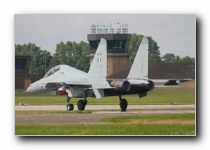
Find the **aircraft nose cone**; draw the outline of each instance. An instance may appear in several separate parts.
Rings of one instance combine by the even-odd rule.
[[[41,92],[45,91],[41,86],[39,83],[40,82],[36,82],[31,84],[30,85],[26,90],[27,93],[36,94],[43,93]]]

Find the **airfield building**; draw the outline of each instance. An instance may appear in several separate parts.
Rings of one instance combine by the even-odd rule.
[[[15,58],[15,89],[26,89],[30,84],[31,83],[36,81],[42,77],[41,75],[29,75],[29,69],[31,64],[32,58],[32,56],[24,55],[16,55]]]

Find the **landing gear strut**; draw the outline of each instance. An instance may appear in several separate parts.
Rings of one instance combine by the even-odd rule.
[[[119,96],[120,100],[120,105],[119,103],[121,110],[121,112],[125,112],[127,108],[128,104],[127,100],[126,99],[122,99],[121,95]]]
[[[73,110],[74,109],[74,105],[72,104],[70,104],[70,100],[71,98],[67,96],[67,103],[66,107],[68,111]]]

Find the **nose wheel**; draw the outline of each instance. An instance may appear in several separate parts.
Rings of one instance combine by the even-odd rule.
[[[74,105],[72,104],[67,104],[67,106],[66,106],[68,111],[69,111],[74,109]]]
[[[69,111],[74,110],[74,106],[75,105],[71,104],[70,103],[71,98],[67,96],[67,102],[66,109]]]

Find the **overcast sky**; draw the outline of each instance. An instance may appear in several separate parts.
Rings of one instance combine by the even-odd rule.
[[[61,42],[72,41],[80,42],[81,40],[87,42],[87,34],[91,33],[91,24],[100,25],[108,25],[112,24],[112,27],[118,28],[118,23],[123,24],[128,24],[128,33],[133,33],[142,34],[146,36],[151,36],[158,44],[161,55],[162,56],[167,53],[173,53],[182,57],[187,56],[196,57],[196,15],[29,15],[19,14],[15,16],[14,26],[15,32],[15,44],[34,43],[42,49],[54,53],[56,48],[56,44]]]

